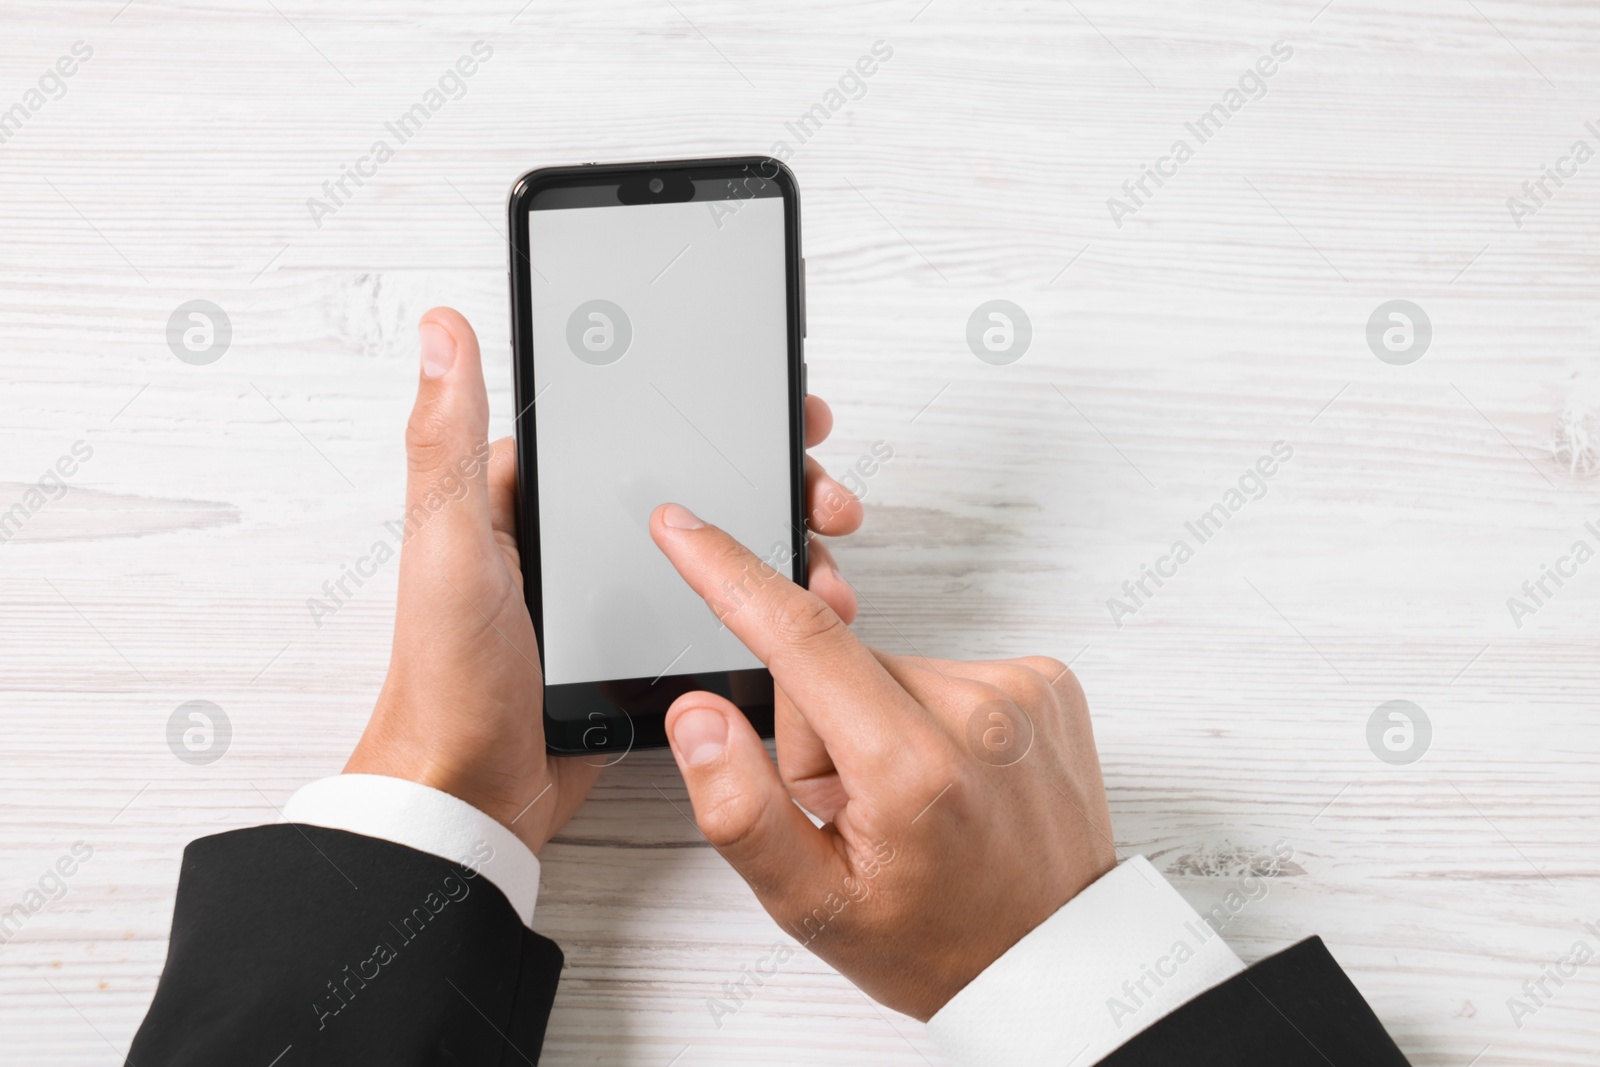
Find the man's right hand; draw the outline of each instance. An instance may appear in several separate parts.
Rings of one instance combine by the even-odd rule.
[[[1010,947],[1116,864],[1108,810],[1085,698],[1068,668],[1046,657],[968,663],[891,655],[862,645],[826,601],[794,584],[723,532],[672,503],[652,514],[651,535],[685,580],[770,670],[776,683],[777,768],[742,712],[722,697],[698,691],[677,698],[667,716],[667,730],[702,832],[748,883],[778,924],[879,1002],[925,1021]],[[795,802],[824,822],[816,827]]]

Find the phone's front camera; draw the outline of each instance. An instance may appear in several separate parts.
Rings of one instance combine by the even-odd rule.
[[[695,182],[685,175],[659,171],[654,173],[638,174],[625,178],[615,187],[617,202],[626,205],[656,204],[686,202],[695,198]]]

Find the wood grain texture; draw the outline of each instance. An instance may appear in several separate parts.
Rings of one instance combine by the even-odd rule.
[[[269,821],[296,786],[338,769],[372,705],[386,662],[396,572],[385,570],[319,629],[304,605],[399,512],[418,313],[440,302],[462,307],[484,337],[497,434],[512,424],[501,205],[513,177],[540,164],[767,151],[787,139],[804,194],[812,382],[839,416],[822,458],[837,467],[885,440],[896,456],[868,485],[868,527],[836,553],[863,595],[862,636],[895,650],[972,657],[1040,651],[1073,661],[1093,706],[1121,854],[1148,853],[1199,909],[1214,907],[1281,840],[1294,851],[1225,933],[1247,961],[1320,932],[1416,1065],[1579,1067],[1600,1047],[1600,964],[1587,967],[1519,1027],[1505,1003],[1600,920],[1600,563],[1590,563],[1519,628],[1504,603],[1600,518],[1600,495],[1571,459],[1600,433],[1600,162],[1590,162],[1518,228],[1505,204],[1600,122],[1600,8],[1573,0],[1241,3],[735,3],[731,0],[323,5],[108,0],[4,7],[2,110],[80,39],[94,56],[0,148],[1,511],[82,440],[94,455],[0,552],[0,906],[10,906],[77,840],[95,855],[0,953],[0,1063],[118,1064],[161,969],[180,848],[196,834]],[[926,1064],[939,1058],[917,1023],[880,1010],[805,953],[719,1029],[705,1003],[781,935],[695,830],[669,758],[643,752],[616,766],[546,854],[538,923],[569,958],[547,1044],[548,1064]],[[1134,616],[1115,625],[1105,605],[1279,439],[1295,457]],[[494,57],[333,216],[312,223],[311,198],[480,39]],[[1279,40],[1294,56],[1119,229],[1105,205]],[[1380,363],[1365,345],[1367,316],[1392,297],[1418,301],[1434,323],[1432,348],[1409,367]],[[235,333],[225,358],[204,368],[178,362],[164,343],[168,314],[193,297],[224,306]],[[235,732],[226,757],[204,768],[179,763],[165,746],[167,716],[193,698],[223,706]],[[966,350],[967,315],[996,296],[1024,306],[1035,336],[1023,360],[994,368]],[[1391,767],[1367,748],[1367,717],[1391,698],[1425,707],[1435,735],[1421,762]],[[895,55],[803,146],[785,131],[878,39]]]

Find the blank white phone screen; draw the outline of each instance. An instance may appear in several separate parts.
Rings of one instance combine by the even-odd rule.
[[[676,501],[725,530],[786,575],[791,572],[791,474],[784,209],[782,197],[761,197],[730,203],[721,201],[544,209],[529,211],[536,443],[545,676],[548,685],[755,668],[761,665],[684,582],[648,536],[648,517],[659,504]]]

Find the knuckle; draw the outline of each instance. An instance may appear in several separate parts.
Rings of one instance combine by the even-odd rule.
[[[808,593],[785,598],[772,608],[771,622],[780,640],[787,646],[805,646],[824,642],[840,633],[844,628],[843,620],[820,598]]]
[[[697,813],[696,821],[702,833],[713,846],[720,851],[737,853],[749,845],[757,836],[767,817],[768,801],[766,795],[738,789],[725,791],[702,811]]]
[[[1071,674],[1069,667],[1061,661],[1052,657],[1042,656],[1028,656],[1022,658],[1020,662],[1025,666],[1043,676],[1048,682]]]
[[[422,405],[413,410],[406,428],[406,449],[409,470],[418,471],[433,471],[449,464],[450,460],[452,440],[449,423],[443,412],[435,405]]]
[[[1014,666],[1010,672],[997,674],[971,695],[964,727],[966,755],[979,763],[995,767],[1010,767],[1033,751],[1038,734],[1052,732],[1056,701],[1046,681],[1037,672]]]
[[[1074,714],[1087,714],[1087,697],[1076,674],[1069,669],[1064,669],[1060,676],[1051,684],[1064,708]]]
[[[728,574],[736,573],[743,577],[747,576],[750,569],[751,554],[740,544],[730,537],[721,540],[715,547],[713,561],[719,573]]]
[[[1050,703],[1057,704],[1069,714],[1086,707],[1086,700],[1080,683],[1076,675],[1066,664],[1052,657],[1032,656],[1022,660],[1030,672],[1035,674],[1049,693],[1040,692]]]
[[[717,609],[720,616],[744,610],[747,605],[760,602],[766,581],[777,574],[754,557],[746,548],[730,537],[716,538],[710,554],[709,563],[714,573],[719,576],[719,596],[722,606]]]
[[[1057,701],[1057,697],[1049,676],[1038,670],[1028,666],[1008,664],[995,679],[997,687],[1007,697],[1021,707],[1039,709],[1051,708]]]

